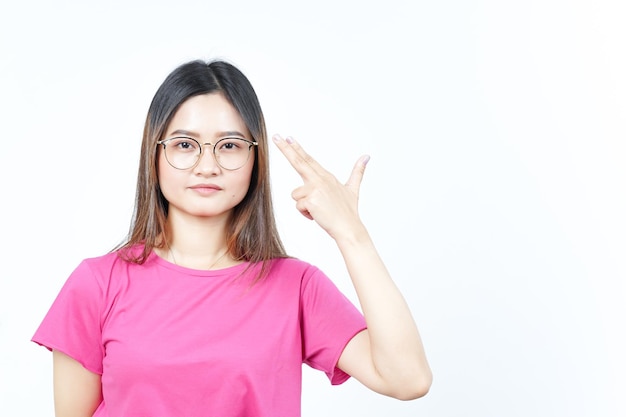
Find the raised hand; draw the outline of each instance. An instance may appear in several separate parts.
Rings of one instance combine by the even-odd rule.
[[[309,219],[314,220],[335,239],[346,237],[364,229],[358,214],[358,202],[360,186],[369,157],[366,155],[359,158],[355,164],[348,180],[345,184],[341,183],[308,154],[304,150],[296,141],[289,137],[285,139],[278,135],[274,135],[273,140],[292,166],[303,180],[303,185],[295,189],[292,193],[292,197],[296,202],[296,207],[300,213]]]

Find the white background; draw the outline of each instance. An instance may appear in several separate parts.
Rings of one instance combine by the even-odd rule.
[[[41,1],[1,3],[0,10],[0,233],[2,237],[0,289],[0,416],[52,416],[51,354],[29,340],[66,278],[82,258],[103,254],[124,238],[129,226],[143,121],[155,90],[174,66],[191,59],[225,58],[239,66],[255,86],[266,115],[269,132],[295,136],[315,158],[343,180],[363,152],[372,156],[362,188],[361,213],[399,287],[406,296],[420,328],[435,377],[431,392],[422,399],[405,403],[372,393],[353,380],[332,388],[323,374],[305,369],[303,416],[626,416],[626,264],[626,163],[626,3],[620,0],[440,1],[321,1],[302,3],[291,1],[107,1],[95,7],[79,1]],[[289,252],[321,267],[355,301],[354,293],[335,245],[315,224],[298,215],[289,196],[300,180],[275,149],[271,149],[273,189],[279,226]]]

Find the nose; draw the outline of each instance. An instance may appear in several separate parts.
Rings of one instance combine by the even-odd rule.
[[[220,172],[221,168],[217,162],[215,155],[213,151],[213,145],[210,143],[205,143],[201,145],[203,148],[199,158],[199,160],[194,169],[195,172],[202,175],[216,175]]]

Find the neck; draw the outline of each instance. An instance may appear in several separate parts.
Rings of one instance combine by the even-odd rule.
[[[233,264],[233,259],[227,254],[226,221],[210,218],[169,216],[166,226],[166,231],[167,253],[162,254],[165,258],[179,265],[195,269],[209,269],[225,267]]]

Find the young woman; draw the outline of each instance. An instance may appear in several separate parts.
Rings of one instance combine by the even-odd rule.
[[[53,351],[54,393],[56,416],[162,417],[227,416],[300,416],[302,362],[325,372],[333,384],[340,384],[352,376],[376,392],[404,400],[425,396],[431,384],[431,374],[416,325],[404,300],[389,275],[357,212],[358,193],[368,157],[358,159],[347,183],[343,184],[311,158],[293,138],[276,135],[271,139],[304,181],[291,195],[302,215],[317,222],[335,241],[342,254],[361,305],[362,315],[317,267],[286,255],[277,231],[271,203],[268,158],[268,144],[262,112],[256,94],[246,77],[230,63],[193,61],[177,67],[163,82],[151,103],[144,130],[133,222],[127,241],[109,254],[84,260],[69,277],[32,340]]]

